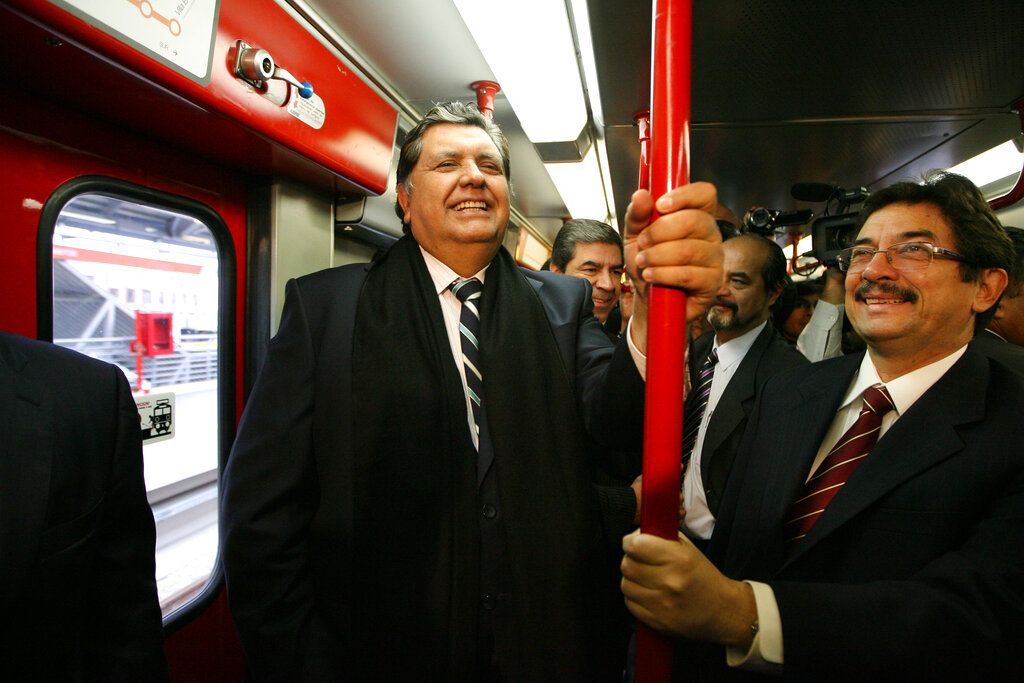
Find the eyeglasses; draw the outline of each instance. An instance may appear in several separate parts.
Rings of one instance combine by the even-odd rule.
[[[836,258],[841,271],[856,273],[864,271],[876,253],[884,253],[889,264],[895,269],[901,271],[925,270],[934,258],[943,258],[963,262],[968,261],[965,257],[952,251],[927,242],[906,242],[892,245],[885,249],[875,249],[869,246],[857,246],[842,250]]]

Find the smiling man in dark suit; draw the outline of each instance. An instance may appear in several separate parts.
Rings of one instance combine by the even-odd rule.
[[[623,590],[632,613],[654,627],[691,641],[680,645],[680,675],[709,680],[742,676],[742,667],[801,680],[1020,680],[1024,672],[1018,652],[1024,636],[1024,383],[1018,375],[969,346],[977,316],[993,306],[1004,289],[1013,253],[1007,236],[977,188],[960,176],[938,173],[924,184],[900,183],[874,194],[865,205],[857,241],[839,258],[846,276],[846,309],[855,328],[866,342],[868,352],[820,362],[776,377],[766,383],[741,445],[706,559],[684,539],[670,541],[636,533],[624,539]]]
[[[509,216],[509,148],[499,128],[473,108],[452,102],[434,108],[410,133],[402,146],[397,174],[398,213],[408,233],[373,263],[319,272],[290,282],[280,328],[248,402],[224,477],[222,505],[225,568],[230,606],[254,678],[282,680],[607,680],[620,679],[622,659],[608,643],[617,626],[605,604],[619,599],[600,563],[605,554],[583,427],[612,429],[620,407],[605,398],[609,382],[640,400],[643,386],[626,339],[613,347],[593,316],[589,285],[582,279],[519,270],[502,246]],[[626,218],[628,248],[649,281],[686,287],[694,294],[690,317],[704,308],[720,278],[721,247],[710,213],[716,204],[713,187],[694,183],[659,199],[660,219],[648,226],[653,207],[649,193],[637,192]],[[645,335],[637,333],[631,341],[642,353]]]
[[[683,522],[687,535],[702,546],[711,536],[722,494],[758,389],[771,377],[791,368],[807,365],[808,361],[784,340],[769,321],[771,310],[783,289],[786,277],[786,260],[780,246],[762,236],[748,233],[727,240],[723,245],[723,281],[706,315],[714,330],[695,340],[688,362],[693,385],[687,401],[683,460],[686,466],[683,478],[683,496],[686,512]]]
[[[155,523],[146,498],[139,419],[125,376],[113,366],[54,345],[0,332],[0,601],[6,633],[0,640],[0,681],[159,681],[167,678],[161,621],[154,574]]]

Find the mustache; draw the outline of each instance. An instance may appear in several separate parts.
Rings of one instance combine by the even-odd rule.
[[[734,312],[738,312],[738,307],[735,303],[716,296],[712,301],[710,305],[713,306],[720,306],[728,308]]]
[[[870,298],[886,298],[879,295],[891,295],[911,303],[918,301],[918,295],[912,290],[905,288],[893,283],[881,282],[883,283],[874,283],[867,281],[863,281],[856,289],[854,295],[855,300],[859,301],[863,301],[870,296]]]

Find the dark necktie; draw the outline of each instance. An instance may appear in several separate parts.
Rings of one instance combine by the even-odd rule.
[[[717,350],[713,348],[702,366],[695,383],[685,401],[684,414],[684,426],[682,464],[685,469],[692,455],[702,419],[706,409],[710,393],[716,365],[718,361]]]
[[[482,283],[476,279],[465,279],[454,283],[449,287],[462,304],[459,326],[465,376],[471,405],[473,425],[478,442],[479,436],[483,390],[480,363],[479,341],[480,321],[478,306],[482,290]]]
[[[821,463],[818,469],[806,483],[799,497],[794,503],[784,529],[786,541],[791,550],[803,539],[844,484],[869,453],[877,441],[883,417],[895,407],[886,388],[880,384],[865,390],[863,394],[863,407],[856,421],[840,438]]]

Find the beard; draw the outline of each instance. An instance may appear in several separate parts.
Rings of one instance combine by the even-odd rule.
[[[716,332],[729,331],[742,328],[749,321],[741,318],[736,304],[730,301],[720,299],[716,297],[712,302],[707,314],[707,318],[713,328]],[[728,310],[723,312],[714,307],[719,306],[726,308]]]

